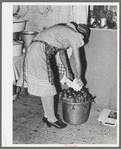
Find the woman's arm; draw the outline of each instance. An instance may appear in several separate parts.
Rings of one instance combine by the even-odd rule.
[[[66,71],[66,75],[69,79],[73,80],[73,75],[70,70],[69,68],[67,59],[66,55],[65,51],[66,52],[65,50],[59,50],[59,55],[63,65]]]
[[[76,67],[75,65],[76,71],[75,78],[77,79],[81,79],[81,62],[79,48],[76,46],[72,46],[73,53],[76,65]]]

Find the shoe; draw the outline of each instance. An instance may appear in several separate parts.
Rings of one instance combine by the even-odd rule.
[[[53,126],[60,129],[63,128],[64,128],[68,125],[67,124],[63,124],[58,120],[55,122],[49,122],[46,117],[43,117],[43,122],[47,124],[48,128],[49,127]]]
[[[47,122],[47,118],[46,117],[42,117],[44,118],[42,119],[45,124]]]
[[[58,120],[60,124],[61,122],[61,126],[62,124],[65,128],[67,125],[65,122],[64,124],[57,113],[56,117]],[[46,123],[47,122],[47,118],[45,117],[43,117],[43,122]]]
[[[68,126],[67,125],[65,122],[64,124],[57,113],[56,117],[60,123],[64,126]]]

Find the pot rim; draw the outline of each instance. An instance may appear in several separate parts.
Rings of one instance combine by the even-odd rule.
[[[39,32],[35,31],[23,31],[22,34],[25,35],[32,35],[39,34]]]
[[[12,44],[15,45],[21,45],[25,42],[17,40]]]
[[[81,105],[90,104],[90,102],[84,102],[78,103],[74,103],[66,101],[63,101],[63,103],[66,103],[70,105]]]
[[[28,20],[21,20],[17,21],[13,21],[13,23],[17,23],[28,22]]]

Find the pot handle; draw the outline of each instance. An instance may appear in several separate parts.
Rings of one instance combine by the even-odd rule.
[[[74,110],[75,110],[75,105],[73,104],[71,111]],[[83,109],[87,109],[89,107],[84,105],[83,104]]]
[[[75,107],[75,105],[73,104],[71,111],[76,109],[75,108],[74,105]]]
[[[83,109],[87,109],[89,107],[84,105],[83,104]]]

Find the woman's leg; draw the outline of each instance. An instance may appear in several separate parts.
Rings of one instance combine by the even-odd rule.
[[[48,121],[50,122],[54,122],[58,120],[57,119],[55,116],[54,105],[54,97],[53,96],[50,96],[46,97],[41,97],[43,107],[44,111],[44,115],[47,119],[48,117]]]

